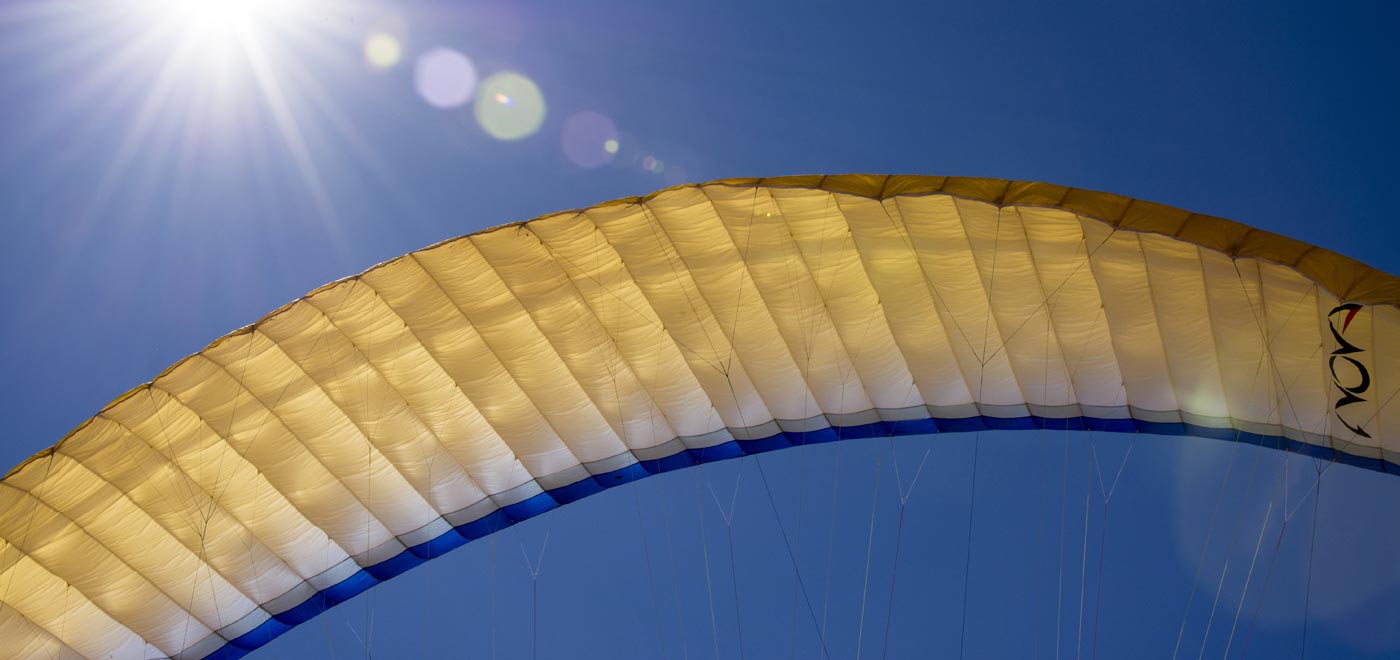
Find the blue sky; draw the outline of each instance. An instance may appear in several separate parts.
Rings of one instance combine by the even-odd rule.
[[[294,16],[259,20],[259,58],[219,57],[212,39],[181,45],[151,0],[9,1],[0,5],[0,365],[1,464],[10,465],[51,444],[118,395],[219,336],[318,286],[416,248],[490,226],[687,182],[739,176],[852,172],[943,174],[1038,180],[1140,197],[1267,228],[1400,273],[1393,202],[1400,138],[1400,51],[1390,31],[1400,13],[1391,3],[1135,2],[1004,3],[786,2],[320,2]],[[615,489],[462,548],[373,590],[259,651],[261,657],[493,657],[584,657],[817,657],[824,642],[829,657],[1222,657],[1396,657],[1400,648],[1400,537],[1393,520],[1400,481],[1341,465],[1326,470],[1320,499],[1311,488],[1324,464],[1211,440],[1034,432],[856,441],[709,465]],[[511,70],[534,80],[547,108],[539,131],[513,142],[493,139],[467,107],[434,108],[415,91],[415,61],[435,47],[464,53],[482,79]],[[618,129],[618,152],[601,167],[579,167],[560,148],[566,119],[585,110],[607,116]],[[396,37],[402,58],[382,70],[365,62],[365,39],[379,31]],[[535,583],[526,564],[545,551]]]

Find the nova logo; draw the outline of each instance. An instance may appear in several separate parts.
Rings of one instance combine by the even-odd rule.
[[[1343,426],[1360,436],[1367,438],[1371,437],[1360,425],[1349,422],[1344,415],[1343,408],[1350,405],[1367,401],[1361,396],[1367,392],[1371,383],[1371,377],[1367,368],[1354,356],[1365,351],[1343,337],[1361,308],[1361,304],[1349,303],[1334,308],[1328,315],[1329,326],[1337,345],[1329,359],[1329,368],[1334,384],[1343,395],[1334,404],[1334,412]]]

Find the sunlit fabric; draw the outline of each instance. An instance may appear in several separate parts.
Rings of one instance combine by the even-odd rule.
[[[1400,280],[1342,256],[1243,225],[1122,197],[1037,183],[938,177],[837,176],[731,180],[682,187],[504,226],[428,247],[326,286],[209,346],[121,397],[55,446],[10,472],[0,486],[0,657],[235,658],[327,608],[446,550],[573,500],[656,472],[793,445],[861,437],[1009,428],[1079,428],[1195,435],[1258,443],[1393,472],[1400,449],[1400,407],[1388,405],[1400,387]]]

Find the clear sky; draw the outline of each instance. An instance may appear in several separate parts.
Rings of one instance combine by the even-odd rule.
[[[291,11],[266,7],[231,37],[224,17],[187,17],[162,0],[0,0],[0,413],[0,463],[7,467],[53,443],[112,399],[212,340],[321,285],[419,247],[490,226],[678,184],[726,177],[853,172],[941,174],[1036,180],[1113,192],[1234,219],[1345,253],[1389,272],[1400,272],[1400,222],[1393,216],[1400,144],[1400,55],[1394,3],[1195,2],[650,2],[309,0]],[[1400,656],[1400,479],[1215,440],[1027,431],[856,441],[709,465],[614,489],[467,546],[376,588],[258,651],[259,657],[505,657],[708,658],[852,657],[1080,658],[1363,657]],[[479,84],[462,89],[462,61],[469,62]]]

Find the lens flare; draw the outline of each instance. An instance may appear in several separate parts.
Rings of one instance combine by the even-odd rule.
[[[540,128],[545,116],[546,108],[542,93],[534,82],[522,75],[511,72],[504,72],[490,76],[481,83],[482,93],[477,97],[474,107],[475,117],[483,129],[494,138],[507,141],[520,139],[533,134]]]
[[[471,61],[463,53],[447,48],[438,48],[429,51],[418,58],[415,70],[415,87],[422,98],[432,106],[440,108],[451,108],[464,105],[471,100],[477,86],[477,72]]]
[[[584,111],[569,116],[563,123],[561,139],[561,147],[566,157],[575,164],[587,168],[597,167],[610,161],[616,153],[618,133],[616,127],[608,117],[592,111]]]
[[[364,55],[366,62],[374,68],[383,70],[393,67],[401,59],[402,49],[398,39],[391,35],[383,33],[374,33],[367,38],[364,47]]]

